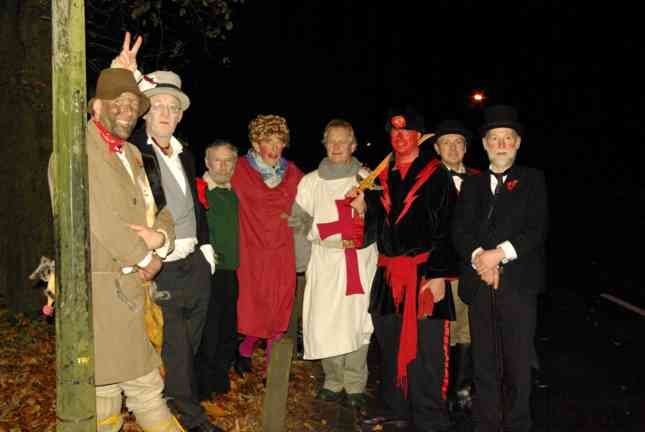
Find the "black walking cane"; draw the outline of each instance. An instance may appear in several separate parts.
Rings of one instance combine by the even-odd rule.
[[[503,431],[504,411],[504,379],[503,350],[503,342],[500,336],[498,321],[496,294],[496,289],[492,286],[486,286],[489,290],[491,310],[491,325],[495,351],[496,373],[497,380],[499,387],[499,392],[498,417],[499,425],[498,430]],[[501,277],[498,283],[498,290],[501,282]],[[500,276],[501,276],[502,268],[500,268]]]

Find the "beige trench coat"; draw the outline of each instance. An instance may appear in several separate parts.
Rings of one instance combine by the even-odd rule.
[[[143,317],[144,294],[142,281],[136,272],[126,275],[121,272],[122,267],[135,265],[149,253],[145,244],[126,224],[146,225],[146,219],[143,193],[138,184],[146,178],[140,152],[131,144],[125,143],[123,147],[137,184],[134,183],[119,158],[109,150],[92,121],[88,122],[86,138],[88,161],[89,207],[91,254],[93,320],[95,343],[95,385],[104,385],[131,380],[147,374],[161,365],[160,359],[147,337]],[[163,229],[174,242],[174,224],[169,209],[164,209],[157,216],[154,227]],[[53,171],[50,160],[50,178]]]

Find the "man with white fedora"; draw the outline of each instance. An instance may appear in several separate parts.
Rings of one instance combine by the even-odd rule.
[[[158,71],[145,75],[138,73],[136,65],[136,54],[142,40],[138,39],[131,50],[129,33],[124,40],[123,50],[111,65],[132,70],[140,90],[150,99],[150,109],[143,117],[145,124],[134,132],[132,141],[142,153],[143,162],[157,206],[169,208],[175,223],[175,249],[164,261],[164,267],[155,280],[160,291],[166,293],[165,300],[158,300],[164,317],[162,356],[166,372],[165,379],[165,395],[172,411],[180,416],[182,424],[191,432],[210,432],[222,430],[210,423],[203,408],[199,402],[194,364],[196,355],[202,336],[210,294],[211,275],[215,270],[214,250],[210,244],[205,210],[199,202],[195,183],[196,173],[194,157],[174,135],[176,128],[190,104],[190,99],[182,90],[181,78],[172,71]]]

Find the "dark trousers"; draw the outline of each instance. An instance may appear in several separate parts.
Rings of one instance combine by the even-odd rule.
[[[210,282],[211,278],[210,267],[201,251],[197,250],[184,259],[164,264],[161,271],[155,280],[159,290],[170,293],[170,299],[158,302],[162,310],[164,319],[162,357],[166,373],[164,393],[173,412],[181,416],[182,424],[188,429],[208,420],[197,396],[197,387],[194,363],[197,350],[201,341],[210,293]]]
[[[212,288],[202,340],[196,363],[200,400],[209,400],[212,393],[222,394],[228,392],[230,388],[228,372],[235,357],[237,346],[237,303],[239,292],[237,275],[235,270],[218,270],[215,273],[212,280]]]
[[[503,366],[504,398],[504,430],[522,432],[531,430],[530,403],[531,378],[530,369],[534,354],[534,339],[536,316],[536,295],[522,295],[512,288],[502,286],[495,294],[497,330],[501,344]],[[493,322],[491,316],[491,305],[490,288],[483,286],[477,290],[470,306],[470,316],[475,386],[476,390],[473,409],[476,422],[480,431],[495,432],[499,430],[500,385],[498,379],[497,362],[493,332]]]
[[[442,396],[442,387],[446,373],[444,349],[447,349],[449,328],[445,325],[446,321],[430,319],[417,320],[418,338],[416,359],[409,364],[407,370],[408,394],[405,400],[402,388],[396,387],[397,361],[402,320],[400,316],[394,315],[379,316],[373,315],[375,332],[381,353],[382,369],[381,396],[389,415],[410,420],[418,430],[444,429],[450,425],[445,402]]]

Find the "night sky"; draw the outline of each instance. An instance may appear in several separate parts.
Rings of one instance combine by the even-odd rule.
[[[388,137],[383,129],[387,107],[411,103],[424,114],[429,131],[442,119],[458,118],[476,132],[482,121],[481,107],[470,104],[469,97],[476,88],[487,94],[486,105],[501,103],[515,105],[526,130],[517,162],[545,170],[549,187],[551,212],[550,253],[561,258],[562,272],[586,266],[602,273],[608,282],[618,280],[624,291],[638,290],[631,275],[631,259],[615,251],[631,247],[629,240],[641,235],[645,219],[632,197],[644,194],[636,168],[642,158],[640,150],[636,154],[617,137],[635,130],[641,115],[640,98],[628,84],[643,57],[634,40],[622,34],[621,21],[610,20],[611,10],[593,11],[577,2],[517,2],[510,6],[478,1],[393,2],[378,6],[373,2],[307,1],[247,1],[239,14],[226,54],[232,59],[229,66],[209,62],[195,53],[194,62],[182,73],[183,85],[193,102],[177,132],[200,156],[203,146],[217,137],[229,137],[245,152],[249,145],[246,137],[248,121],[257,114],[279,114],[286,117],[293,137],[286,155],[305,171],[314,170],[324,153],[320,140],[324,126],[333,117],[342,117],[353,123],[359,139],[358,158],[373,167],[388,153]],[[480,141],[473,143],[466,156],[466,163],[479,169],[488,167]]]

